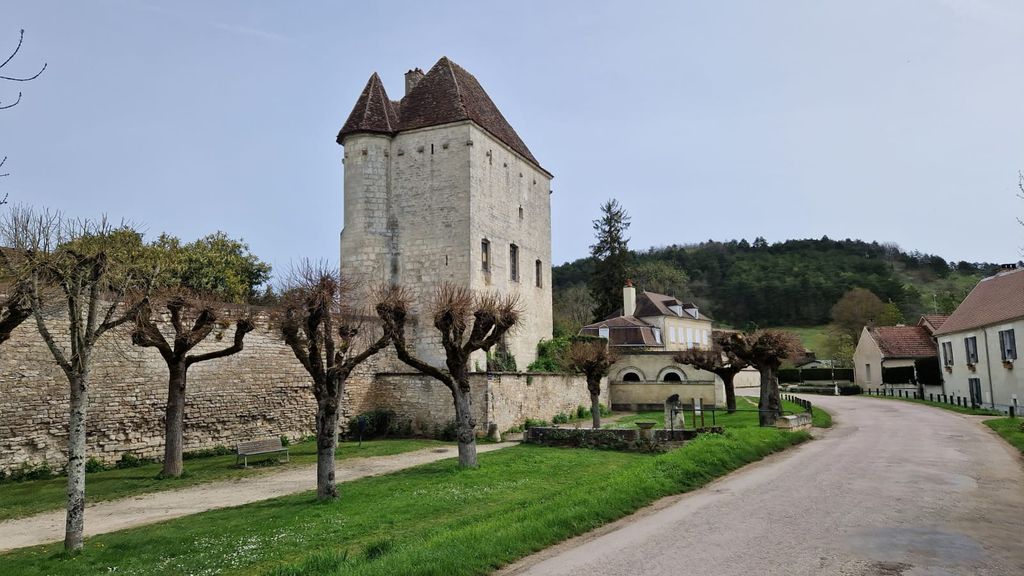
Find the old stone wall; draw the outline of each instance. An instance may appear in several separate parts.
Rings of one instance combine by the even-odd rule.
[[[585,380],[582,376],[572,375],[510,373],[492,374],[480,373],[471,376],[471,398],[479,435],[486,433],[489,423],[496,423],[500,432],[522,424],[528,418],[549,420],[557,414],[574,412],[579,405],[589,407],[590,401]],[[354,401],[358,412],[375,407],[392,410],[400,420],[409,421],[416,433],[431,434],[444,428],[455,416],[451,393],[442,383],[417,373],[382,373],[375,376],[374,382],[365,395]],[[602,385],[601,402],[608,406],[608,386]]]
[[[233,444],[239,440],[281,435],[297,438],[314,433],[315,405],[306,373],[265,316],[257,318],[257,329],[246,336],[243,351],[232,356],[194,365],[189,370],[185,427],[185,450],[193,450]],[[164,412],[167,392],[167,368],[156,349],[132,346],[126,329],[118,329],[103,336],[94,352],[87,425],[88,455],[109,463],[128,452],[141,457],[162,457]],[[64,466],[67,437],[68,383],[31,321],[20,326],[0,351],[0,471],[28,463],[47,462],[56,467]],[[226,323],[196,348],[196,354],[230,346],[235,325]],[[66,324],[66,319],[54,316],[53,328]],[[56,331],[55,335],[66,348],[67,335]]]
[[[189,371],[184,439],[186,451],[234,445],[237,441],[282,435],[295,439],[314,434],[316,408],[308,376],[265,315],[256,318],[257,329],[246,336],[244,350],[232,356],[194,365]],[[132,346],[126,329],[107,333],[95,348],[87,425],[89,456],[111,464],[127,453],[146,458],[162,458],[164,413],[167,391],[167,367],[155,349]],[[66,462],[68,403],[68,383],[31,321],[20,326],[0,350],[0,471],[45,462],[60,469]],[[395,372],[403,367],[390,348],[360,366],[347,382],[340,423],[343,432],[350,417],[375,409],[390,409],[413,422],[418,433],[433,434],[455,417],[450,392],[441,384],[420,374]],[[473,403],[481,433],[486,432],[488,422],[496,422],[502,431],[520,424],[528,417],[545,419],[590,403],[582,377],[545,374],[477,374],[473,376]],[[194,351],[198,354],[228,346],[233,340],[233,322],[227,322]],[[67,321],[57,315],[50,326],[58,327]],[[601,400],[609,405],[606,385]]]

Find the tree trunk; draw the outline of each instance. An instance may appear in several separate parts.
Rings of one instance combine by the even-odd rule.
[[[728,372],[721,375],[725,391],[727,408],[727,413],[731,414],[736,412],[736,398],[734,386],[734,381],[735,373],[731,372]]]
[[[338,494],[336,486],[335,463],[335,454],[337,446],[337,433],[338,409],[337,405],[329,400],[318,402],[317,419],[317,500],[328,500],[337,498]]]
[[[774,377],[772,368],[759,368],[760,376],[759,419],[759,425],[762,427],[771,427],[775,425],[776,415],[772,407],[772,382]]]
[[[182,364],[180,365],[169,365],[169,373],[168,394],[165,415],[165,446],[163,468],[160,476],[169,477],[180,477],[183,471],[183,424],[185,405],[187,368]]]
[[[599,398],[600,394],[600,379],[595,383],[588,382],[588,386],[590,394],[593,430],[600,429],[601,425],[601,415]]]
[[[86,430],[86,419],[88,403],[88,374],[87,372],[70,379],[70,404],[67,475],[67,508],[64,547],[66,551],[76,552],[82,549],[83,543],[85,496]]]
[[[457,384],[453,392],[456,417],[456,422],[459,458],[459,466],[463,468],[474,468],[478,467],[475,430],[475,420],[472,415],[470,392],[467,385],[465,390]]]

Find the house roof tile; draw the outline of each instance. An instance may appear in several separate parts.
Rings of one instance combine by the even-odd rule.
[[[1024,269],[1016,269],[982,279],[934,334],[941,335],[967,330],[1024,317]]]
[[[403,99],[396,102],[389,101],[376,73],[371,78],[337,137],[338,144],[349,134],[360,132],[392,133],[468,120],[473,122],[538,167],[539,163],[473,75],[446,57],[442,57]]]
[[[937,355],[936,346],[928,329],[923,326],[887,326],[868,328],[869,332],[881,351],[883,358],[915,358],[928,357]]]

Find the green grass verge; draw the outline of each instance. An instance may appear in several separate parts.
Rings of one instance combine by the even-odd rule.
[[[731,430],[722,435],[705,435],[674,451],[658,455],[541,447],[525,445],[480,455],[481,468],[461,471],[452,459],[381,476],[341,484],[339,501],[317,504],[309,492],[233,508],[216,510],[158,524],[89,538],[81,555],[65,557],[58,543],[0,555],[0,573],[27,576],[127,573],[135,575],[176,574],[367,575],[480,575],[560,541],[622,517],[662,497],[694,489],[733,470],[809,438],[808,433],[748,428]]]
[[[1024,419],[1016,418],[1000,418],[983,421],[985,425],[991,428],[1005,440],[1016,448],[1024,455]]]
[[[235,455],[189,459],[184,462],[185,474],[179,478],[158,478],[161,464],[149,464],[134,468],[116,469],[86,474],[87,500],[93,502],[109,500],[142,494],[174,489],[220,480],[226,480],[270,472],[289,466],[309,465],[316,462],[315,440],[289,445],[290,462],[286,464],[252,467],[243,469],[235,466]],[[53,478],[0,484],[0,520],[23,517],[37,513],[65,507],[67,477],[60,476]],[[361,448],[354,442],[340,443],[336,453],[338,460],[359,457],[383,456],[450,444],[433,440],[414,439],[364,441]]]
[[[974,415],[989,415],[1002,416],[1001,412],[985,409],[977,409],[938,402],[919,399],[903,398],[896,396],[885,396],[863,395],[867,397],[916,403],[943,409],[963,414]]]
[[[758,426],[758,413],[750,410],[757,410],[757,399],[745,396],[737,396],[737,403],[738,411],[732,414],[723,411],[716,411],[713,422],[711,412],[706,411],[704,421],[706,426],[723,426],[728,429],[754,427]],[[638,421],[656,421],[656,428],[665,428],[664,412],[658,411],[652,411],[633,414],[620,418],[616,422],[603,426],[603,428],[626,429],[635,428]],[[815,405],[812,416],[812,426],[827,428],[832,426],[831,414]],[[788,401],[783,401],[783,410],[792,413],[802,412],[803,408],[796,404]],[[692,427],[691,414],[686,413],[687,427]]]
[[[785,326],[773,328],[773,329],[791,332],[798,335],[804,347],[810,350],[823,354],[825,350],[828,337],[828,325],[821,325],[817,326]]]

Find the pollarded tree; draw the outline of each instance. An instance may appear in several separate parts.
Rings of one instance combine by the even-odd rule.
[[[18,282],[10,287],[8,294],[0,305],[0,345],[10,338],[13,331],[31,316],[31,309],[25,287]]]
[[[789,332],[768,329],[749,332],[726,333],[720,340],[720,346],[724,352],[758,369],[760,377],[759,426],[773,426],[781,414],[781,396],[776,374],[783,360],[794,357],[803,350],[801,343],[797,335]]]
[[[734,413],[736,409],[736,400],[734,382],[735,375],[747,367],[748,363],[740,359],[735,353],[726,351],[722,345],[722,340],[728,337],[728,333],[714,331],[712,340],[713,344],[711,349],[692,348],[676,354],[673,359],[676,363],[694,366],[696,368],[714,373],[722,379],[725,388],[727,409],[728,413]]]
[[[355,286],[324,265],[304,262],[292,270],[277,313],[284,338],[296,357],[312,378],[312,388],[317,404],[316,427],[317,457],[317,498],[321,500],[335,499],[338,495],[335,477],[335,456],[338,434],[337,428],[338,416],[347,380],[355,368],[388,345],[390,335],[387,331],[374,335],[375,319],[352,304],[360,299]]]
[[[520,323],[522,314],[517,296],[511,295],[476,294],[466,287],[443,283],[436,289],[430,309],[432,314],[434,327],[439,331],[446,358],[446,370],[434,366],[412,355],[406,341],[405,330],[410,304],[408,294],[396,286],[385,290],[376,307],[378,315],[382,320],[386,334],[391,338],[399,359],[409,366],[443,383],[452,393],[455,411],[460,467],[477,467],[475,420],[472,413],[469,376],[471,355],[478,350],[488,350]]]
[[[601,414],[599,398],[601,380],[607,375],[610,368],[617,359],[617,354],[608,344],[607,339],[582,336],[578,336],[573,338],[565,352],[564,366],[569,370],[580,372],[585,375],[591,402],[592,425],[594,429],[599,429]]]
[[[83,544],[85,497],[86,429],[93,351],[101,337],[124,323],[132,321],[142,306],[156,272],[140,234],[126,225],[112,226],[107,222],[69,219],[56,212],[35,212],[28,208],[14,207],[0,222],[0,238],[10,250],[5,250],[2,262],[8,276],[24,284],[32,314],[41,337],[69,382],[69,413],[67,481],[67,509],[64,548],[70,551],[79,551]],[[66,313],[66,324],[57,320],[57,312]]]
[[[168,367],[168,391],[165,412],[165,446],[162,477],[179,477],[183,471],[183,438],[187,377],[189,368],[195,364],[229,356],[242,351],[244,336],[254,329],[254,324],[246,313],[236,320],[232,344],[219,350],[198,354],[191,354],[192,350],[207,338],[222,320],[217,309],[212,303],[175,290],[156,297],[149,298],[139,310],[132,335],[132,343],[138,346],[156,348]],[[154,310],[167,311],[174,335],[169,342],[160,328],[159,318],[154,314]]]

